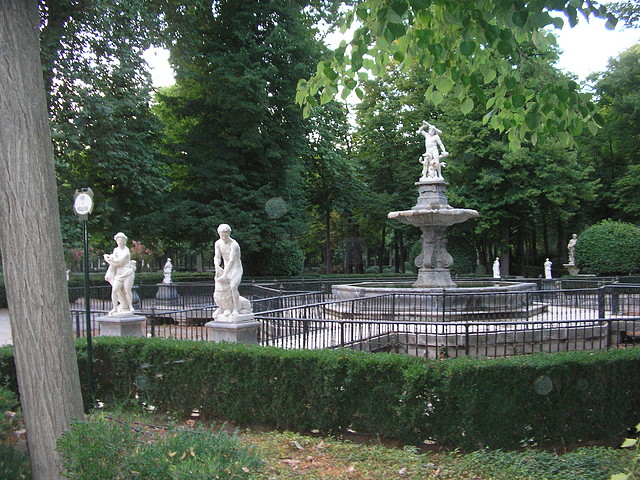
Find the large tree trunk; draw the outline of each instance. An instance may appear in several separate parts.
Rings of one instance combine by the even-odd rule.
[[[30,455],[34,479],[59,479],[60,458],[56,450],[56,441],[73,419],[83,416],[83,410],[77,362],[68,307],[68,298],[61,238],[52,148],[39,51],[37,0],[1,0],[0,8],[0,239],[21,402],[25,417]]]

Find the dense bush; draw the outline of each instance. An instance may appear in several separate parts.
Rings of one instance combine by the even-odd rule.
[[[348,428],[364,433],[383,434],[415,443],[428,438],[447,444],[470,448],[483,447],[516,448],[524,441],[544,445],[609,439],[623,433],[640,418],[640,383],[629,381],[640,368],[640,349],[531,355],[502,359],[452,359],[439,362],[399,355],[358,353],[349,350],[333,351],[291,351],[243,345],[148,339],[97,338],[94,344],[95,368],[99,398],[105,402],[138,399],[165,411],[187,415],[197,409],[202,417],[227,419],[243,424],[265,424],[284,429],[334,431]]]
[[[299,275],[303,268],[305,256],[297,242],[289,240],[282,240],[271,245],[269,250],[253,252],[247,252],[247,256],[243,263],[247,275],[279,276],[278,277]]]
[[[261,462],[258,457],[240,446],[236,438],[224,433],[215,433],[202,430],[176,430],[152,437],[136,431],[125,425],[99,417],[90,421],[76,422],[57,442],[62,456],[65,476],[79,480],[106,480],[134,478],[159,480],[226,479],[247,479],[260,468]]]
[[[640,383],[632,381],[640,367],[640,348],[621,350],[531,355],[500,359],[461,358],[433,361],[402,355],[361,353],[348,350],[290,350],[234,344],[155,339],[98,337],[94,341],[94,373],[97,389],[96,396],[108,406],[115,404],[152,405],[159,410],[187,417],[196,409],[203,419],[221,419],[247,425],[263,424],[282,429],[334,431],[351,429],[361,433],[379,434],[417,443],[428,438],[445,444],[474,449],[484,447],[512,449],[527,443],[541,446],[567,444],[585,441],[608,441],[623,434],[640,419]],[[0,348],[0,375],[9,379],[13,376],[12,366]],[[79,364],[83,380],[86,366],[86,343],[78,340]]]
[[[581,267],[584,273],[591,273],[601,275],[624,275],[640,271],[640,228],[632,224],[618,221],[605,220],[588,228],[579,235],[575,250],[575,256],[576,264]]]

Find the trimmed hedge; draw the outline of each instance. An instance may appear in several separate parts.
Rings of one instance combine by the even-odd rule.
[[[529,442],[542,446],[567,444],[584,441],[607,441],[623,434],[640,420],[640,382],[636,381],[640,365],[640,349],[542,354],[501,359],[453,359],[434,361],[394,354],[370,354],[345,350],[333,351],[283,350],[267,347],[172,340],[98,337],[94,341],[94,370],[98,398],[106,403],[146,402],[162,411],[188,416],[197,409],[203,419],[227,419],[244,425],[265,424],[281,429],[336,431],[349,428],[361,433],[387,435],[413,444],[427,439],[468,449],[484,447],[512,449]],[[13,377],[3,369],[10,368],[6,349],[0,351],[0,376]],[[86,344],[79,340],[79,367],[84,370],[86,363]]]
[[[618,221],[604,220],[599,223],[591,226],[580,233],[575,249],[576,264],[586,272],[601,275],[624,275],[640,271],[640,228],[634,224]]]

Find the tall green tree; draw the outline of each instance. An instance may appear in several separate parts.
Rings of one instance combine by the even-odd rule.
[[[356,227],[352,220],[354,207],[362,192],[361,182],[356,168],[350,156],[349,128],[346,108],[338,102],[332,102],[317,108],[309,119],[311,131],[309,138],[309,152],[304,159],[304,170],[306,209],[308,215],[309,231],[303,238],[308,250],[313,254],[313,247],[320,243],[325,272],[329,273],[333,271],[333,252],[341,241],[346,243],[347,258],[352,253],[360,259],[362,254],[351,252],[350,248],[358,250],[359,233],[352,230]],[[346,224],[352,227],[345,238],[336,238],[335,218],[346,220]],[[357,269],[361,268],[361,262],[355,261]],[[313,236],[318,236],[322,241],[314,240]]]
[[[603,184],[602,194],[594,213],[599,219],[613,218],[636,222],[640,220],[640,143],[640,44],[637,44],[609,61],[608,70],[591,78],[594,83],[595,92],[604,120],[603,127],[595,138],[584,140],[583,147],[585,157],[592,159],[595,174]]]
[[[184,5],[176,4],[166,17],[173,40],[170,46],[171,58],[176,74],[176,88],[157,95],[166,119],[178,120],[167,127],[174,141],[172,171],[179,175],[167,200],[168,208],[179,214],[180,230],[170,232],[198,246],[213,242],[218,223],[230,223],[242,245],[248,272],[278,273],[284,257],[301,254],[295,238],[300,231],[302,188],[301,159],[308,151],[308,126],[302,120],[294,102],[296,81],[302,76],[309,74],[319,55],[321,46],[312,27],[314,16],[307,15],[309,3],[280,0],[239,2],[230,0],[210,1],[198,0]]]
[[[152,89],[148,67],[142,56],[146,49],[162,41],[158,2],[110,0],[53,0],[42,5],[43,27],[42,57],[45,79],[48,85],[50,112],[62,206],[68,209],[74,190],[80,187],[91,187],[95,194],[96,207],[91,222],[92,233],[110,238],[115,231],[125,230],[139,238],[145,234],[137,218],[161,207],[155,202],[166,187],[158,136],[161,126],[150,109]],[[63,224],[77,237],[78,232],[72,228],[78,223],[68,215],[63,215]]]

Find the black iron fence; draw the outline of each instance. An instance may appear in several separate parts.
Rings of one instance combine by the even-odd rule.
[[[553,284],[547,282],[545,290],[491,293],[392,294],[346,300],[332,300],[320,283],[312,286],[320,291],[304,292],[286,290],[294,285],[281,283],[264,285],[242,284],[241,293],[252,300],[255,317],[261,324],[258,341],[261,345],[272,345],[284,348],[309,348],[313,349],[345,347],[374,352],[394,352],[434,358],[454,357],[464,355],[497,357],[546,351],[587,350],[633,345],[640,340],[640,286],[612,284],[595,288],[576,288],[562,289],[561,281]],[[146,316],[144,335],[196,340],[209,340],[209,332],[205,324],[213,320],[212,284],[178,284],[177,291],[182,301],[172,304],[157,302],[158,287],[148,295],[142,294],[136,310]],[[92,320],[110,310],[110,289],[92,289]],[[77,335],[84,336],[85,322],[84,308],[72,308],[71,313]],[[93,323],[94,332],[98,335],[98,327]]]

